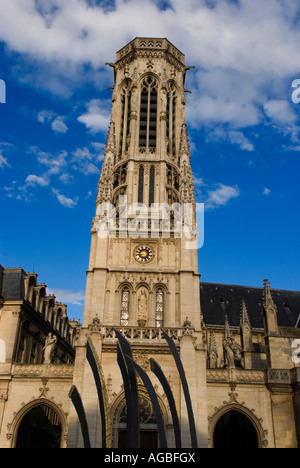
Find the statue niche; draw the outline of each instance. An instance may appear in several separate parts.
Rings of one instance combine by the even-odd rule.
[[[137,322],[139,327],[144,327],[146,324],[148,320],[148,293],[147,288],[143,287],[139,289],[137,296]]]

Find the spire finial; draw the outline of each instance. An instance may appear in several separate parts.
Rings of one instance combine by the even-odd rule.
[[[268,279],[265,279],[264,282],[263,299],[263,303],[265,308],[271,305],[275,308],[276,308],[275,304],[272,297],[270,283]]]

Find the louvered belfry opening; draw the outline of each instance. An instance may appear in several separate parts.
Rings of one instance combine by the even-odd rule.
[[[148,149],[152,148],[156,148],[157,128],[157,81],[153,76],[149,75],[143,80],[141,94],[140,117],[140,121],[139,144],[140,148],[144,148]]]

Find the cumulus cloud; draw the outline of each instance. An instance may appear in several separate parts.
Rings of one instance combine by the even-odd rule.
[[[299,72],[300,55],[299,0],[244,0],[238,1],[216,0],[209,2],[205,0],[169,0],[167,4],[154,0],[123,0],[102,2],[87,0],[11,0],[0,4],[0,40],[4,41],[9,49],[21,55],[43,71],[40,75],[40,86],[63,93],[71,91],[72,86],[82,86],[82,79],[96,82],[104,88],[111,77],[111,71],[102,65],[107,61],[112,61],[117,50],[136,36],[166,37],[185,53],[189,63],[197,66],[197,71],[188,73],[187,84],[194,93],[186,114],[190,125],[231,124],[233,131],[261,123],[265,117],[264,110],[268,117],[279,119],[271,101],[288,99],[286,82],[291,82]],[[79,121],[85,124],[89,130],[96,132],[107,128],[107,114],[102,112],[101,104],[94,102],[85,114],[79,117]],[[27,78],[20,74],[18,79],[27,79],[27,83],[37,83],[37,77],[32,75],[32,67],[28,67]],[[282,120],[290,122],[292,118],[291,112],[281,107]],[[56,75],[50,72],[55,69]]]
[[[210,143],[213,142],[229,142],[239,146],[241,150],[248,151],[254,151],[255,149],[254,145],[249,140],[244,134],[243,132],[234,130],[229,130],[231,131],[226,130],[222,127],[216,127],[207,133],[206,138],[206,142]]]
[[[37,118],[40,123],[44,123],[53,120],[55,115],[53,112],[45,110],[38,112]]]
[[[42,187],[48,186],[49,184],[49,180],[48,180],[44,177],[42,177],[34,175],[28,175],[25,181],[26,184],[30,186],[34,186],[38,185]]]
[[[64,121],[62,117],[58,117],[53,121],[51,126],[53,130],[57,133],[61,133],[65,134],[67,132],[68,128]]]
[[[264,188],[263,193],[263,195],[267,196],[271,194],[271,190],[268,188]]]
[[[53,154],[48,152],[41,151],[38,147],[32,147],[30,152],[34,153],[37,157],[38,162],[42,165],[45,165],[48,169],[46,173],[48,177],[55,174],[60,174],[62,170],[67,164],[67,158],[68,154],[66,151],[62,151],[57,154]]]
[[[209,190],[207,199],[205,202],[205,209],[214,209],[220,206],[224,206],[232,199],[240,197],[240,190],[238,186],[227,186],[221,183],[213,190]]]
[[[264,110],[267,115],[274,123],[284,125],[284,126],[289,125],[293,125],[296,123],[297,117],[296,113],[294,111],[292,105],[288,101],[284,100],[279,100],[273,99],[264,104]]]
[[[54,112],[46,110],[45,110],[38,112],[37,118],[39,122],[43,124],[48,123],[51,125],[52,130],[56,133],[61,133],[65,134],[68,130],[68,128],[66,124],[65,125],[64,117],[62,116],[56,116]]]
[[[61,205],[67,208],[73,208],[76,206],[79,199],[77,198],[73,200],[74,199],[69,198],[62,194],[61,194],[59,190],[53,188],[52,191],[52,192],[55,196]]]
[[[56,298],[56,300],[65,304],[80,305],[84,305],[85,295],[84,291],[80,291],[76,292],[71,290],[67,290],[55,289],[47,288],[47,292],[49,295],[54,294]]]
[[[86,147],[82,148],[77,148],[73,153],[73,157],[72,161],[73,163],[73,167],[81,172],[85,175],[98,174],[100,173],[100,168],[96,166],[97,160],[99,160],[95,154],[91,152],[91,150]]]
[[[91,131],[92,133],[96,133],[100,131],[106,131],[109,125],[110,113],[109,109],[105,108],[103,102],[96,99],[92,99],[87,105],[87,112],[78,117],[78,121],[86,125],[87,129]]]
[[[254,151],[254,146],[245,136],[242,132],[238,131],[230,131],[229,134],[229,138],[232,144],[235,144],[239,146],[241,150],[250,151]]]

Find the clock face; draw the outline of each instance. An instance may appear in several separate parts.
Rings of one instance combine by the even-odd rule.
[[[149,246],[145,245],[141,245],[141,246],[136,247],[134,251],[134,259],[140,263],[148,263],[153,260],[154,256],[154,252],[153,251]]]

